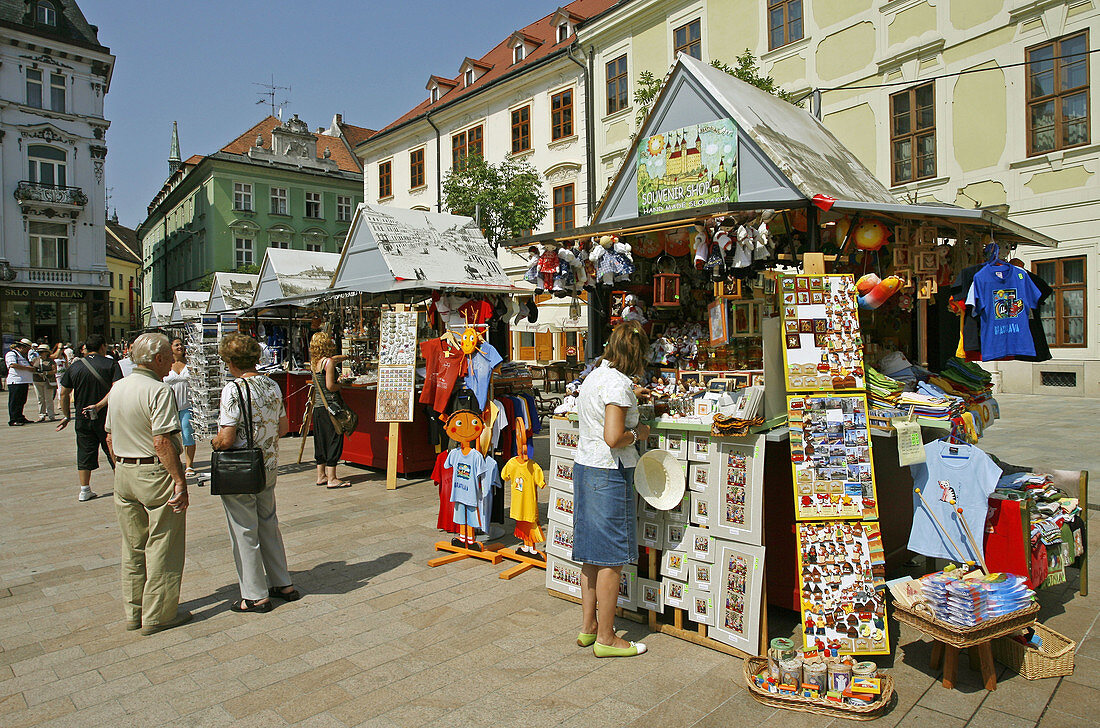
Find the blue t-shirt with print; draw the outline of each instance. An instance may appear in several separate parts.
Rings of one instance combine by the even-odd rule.
[[[491,375],[492,370],[503,361],[502,357],[492,345],[484,341],[475,352],[468,357],[468,372],[464,380],[466,385],[476,396],[479,408],[483,411],[486,406]]]
[[[479,483],[485,470],[485,459],[481,453],[472,448],[468,454],[463,454],[461,448],[455,448],[450,451],[445,462],[445,467],[453,469],[451,496],[452,502],[476,508],[479,500]]]
[[[984,266],[975,276],[973,282],[974,314],[980,316],[981,326],[981,351],[984,362],[1018,356],[1035,356],[1035,346],[1028,319],[1029,311],[1035,307],[1041,294],[1024,269],[1005,264]]]

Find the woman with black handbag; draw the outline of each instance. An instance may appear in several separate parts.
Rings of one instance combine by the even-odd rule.
[[[313,387],[313,434],[317,472],[316,485],[334,489],[350,487],[350,483],[342,481],[336,476],[336,467],[341,457],[344,443],[345,427],[355,430],[354,415],[344,404],[340,392],[341,387],[337,373],[337,361],[345,357],[336,356],[335,342],[329,334],[323,331],[313,334],[309,348]]]
[[[222,390],[218,432],[213,441],[211,494],[221,495],[227,517],[242,598],[229,607],[236,612],[270,612],[272,607],[271,597],[292,601],[301,598],[291,581],[277,516],[274,490],[277,472],[278,440],[290,430],[281,391],[276,382],[255,371],[261,354],[259,344],[249,336],[233,333],[225,336],[219,344],[219,354],[233,378]]]

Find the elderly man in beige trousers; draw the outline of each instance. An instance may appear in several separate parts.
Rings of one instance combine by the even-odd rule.
[[[188,505],[188,493],[180,456],[183,449],[177,408],[171,388],[162,381],[170,369],[173,359],[168,338],[159,332],[138,336],[132,348],[133,374],[116,382],[110,391],[105,426],[108,444],[116,463],[114,490],[115,507],[122,535],[122,579],[128,630],[140,629],[146,636],[190,621],[190,612],[178,610],[185,549],[185,511]]]

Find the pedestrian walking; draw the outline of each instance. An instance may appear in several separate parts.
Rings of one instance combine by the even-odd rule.
[[[244,428],[251,422],[253,446],[263,451],[266,474],[266,487],[259,494],[221,495],[226,513],[242,598],[229,606],[233,611],[263,613],[272,611],[272,597],[294,602],[302,596],[294,587],[287,567],[286,556],[276,511],[275,489],[279,438],[288,433],[289,425],[280,388],[274,380],[255,371],[262,352],[254,338],[233,332],[225,336],[219,346],[219,354],[233,378],[222,391],[217,433],[211,444],[216,451],[247,447],[248,434]]]
[[[46,344],[38,344],[36,355],[32,362],[35,369],[34,376],[34,384],[38,400],[38,409],[39,413],[38,422],[53,421],[57,419],[55,404],[57,390],[56,369],[53,359],[50,354],[50,347]]]
[[[578,397],[579,437],[573,472],[574,494],[574,532],[573,559],[581,563],[582,629],[577,641],[580,646],[593,646],[595,657],[628,657],[645,653],[646,645],[627,641],[616,635],[614,621],[622,568],[637,559],[635,508],[634,470],[639,458],[636,442],[647,440],[649,427],[639,424],[637,399],[632,380],[644,376],[649,346],[647,337],[637,321],[628,321],[617,326],[609,337],[601,363],[584,379]]]
[[[162,381],[171,367],[172,358],[167,337],[157,332],[139,336],[134,348],[134,373],[110,389],[105,423],[109,445],[117,461],[114,483],[115,508],[122,537],[121,575],[125,605],[126,628],[148,635],[186,623],[192,616],[190,612],[178,609],[185,552],[186,510],[189,504],[187,487],[180,458],[182,447],[178,414],[171,389]]]
[[[51,353],[50,356],[54,363],[55,391],[55,412],[60,411],[61,407],[59,393],[63,377],[69,366],[69,360],[63,344],[59,342]]]
[[[190,371],[187,365],[186,352],[184,341],[177,336],[171,340],[171,349],[173,357],[173,362],[170,370],[164,381],[169,385],[173,392],[179,413],[184,450],[185,468],[185,475],[189,478],[195,477],[194,465],[196,446],[191,420],[192,415],[190,393]]]
[[[114,463],[108,447],[104,424],[107,415],[108,395],[114,383],[123,377],[117,362],[106,357],[106,344],[102,334],[92,334],[83,345],[88,354],[79,358],[69,367],[62,378],[59,393],[63,418],[57,427],[57,431],[63,431],[73,418],[70,407],[71,398],[75,399],[76,408],[74,429],[76,433],[77,451],[77,469],[80,488],[79,501],[87,501],[98,497],[90,488],[91,472],[99,468],[99,450],[103,450],[110,466],[114,469]]]
[[[9,426],[21,426],[29,422],[25,417],[23,413],[30,387],[33,382],[34,368],[27,357],[33,344],[29,339],[24,338],[14,343],[5,355],[5,362],[7,369],[6,383],[8,387]]]

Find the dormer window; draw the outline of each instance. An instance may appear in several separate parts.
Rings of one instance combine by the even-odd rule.
[[[474,69],[470,68],[464,72],[464,83],[466,87],[470,86],[475,82],[476,78]]]
[[[516,64],[520,63],[524,59],[526,55],[526,49],[522,43],[514,47],[513,52],[513,63]]]
[[[559,43],[564,41],[569,38],[570,34],[570,27],[568,22],[564,22],[558,25],[557,34],[557,42]]]
[[[439,99],[439,86],[433,86],[430,91],[430,103],[436,103]]]
[[[46,2],[38,2],[36,6],[35,15],[37,24],[56,27],[57,23],[57,11],[53,4]]]

